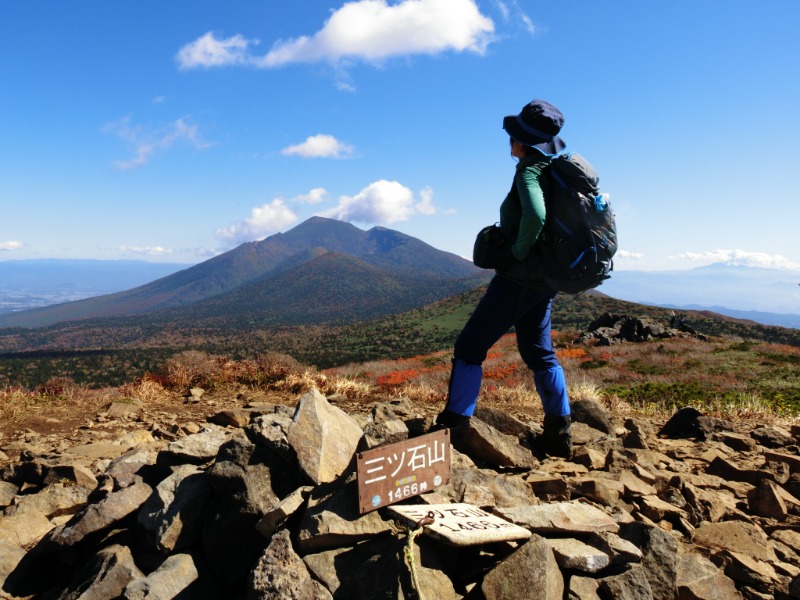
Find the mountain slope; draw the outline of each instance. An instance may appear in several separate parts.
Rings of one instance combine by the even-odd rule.
[[[162,322],[184,323],[186,327],[201,323],[219,328],[264,327],[278,325],[361,321],[408,310],[474,287],[481,282],[476,279],[455,279],[424,273],[383,269],[342,252],[325,252],[284,271],[269,274],[233,290],[185,307],[164,310],[152,315],[153,319]]]
[[[328,252],[336,252],[350,256],[391,273],[409,275],[423,275],[442,278],[458,278],[479,276],[483,272],[464,259],[450,253],[438,250],[410,236],[392,230],[377,227],[365,232],[348,223],[319,217],[313,217],[285,233],[277,234],[259,242],[246,243],[230,251],[197,265],[131,290],[43,308],[0,316],[0,327],[39,327],[69,320],[144,314],[175,306],[186,306],[230,291],[265,276],[289,270]]]

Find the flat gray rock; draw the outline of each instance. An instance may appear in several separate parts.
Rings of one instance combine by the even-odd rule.
[[[589,573],[595,573],[603,569],[610,564],[610,559],[607,554],[593,547],[578,540],[570,538],[556,538],[546,540],[553,550],[558,565],[563,569],[572,569]]]
[[[679,554],[677,574],[677,589],[679,597],[692,598],[698,600],[721,600],[742,598],[736,587],[732,579],[726,576],[723,570],[713,564],[710,560],[699,554],[689,553],[684,552]]]
[[[279,502],[271,509],[267,511],[256,525],[257,530],[265,537],[269,539],[283,522],[290,516],[298,512],[303,505],[313,489],[311,486],[305,486],[297,489]]]
[[[393,527],[381,518],[377,510],[361,515],[358,508],[358,495],[357,482],[353,479],[331,491],[317,489],[313,491],[309,499],[309,506],[303,516],[299,528],[298,536],[299,548],[303,553],[320,551],[353,544],[376,535],[393,531]]]
[[[198,571],[191,556],[187,554],[175,554],[170,556],[154,571],[145,577],[135,579],[128,584],[121,596],[122,600],[171,600],[177,597],[198,578]]]
[[[502,433],[491,426],[478,419],[471,419],[459,447],[464,452],[469,455],[472,459],[493,467],[532,468],[537,462],[530,450],[520,445],[516,437]]]
[[[604,577],[598,580],[601,598],[612,598],[615,600],[654,600],[653,592],[645,574],[645,569],[639,564],[633,564],[620,573]]]
[[[129,487],[120,490],[111,494],[99,502],[91,505],[85,510],[77,515],[63,527],[53,531],[49,541],[61,547],[70,547],[84,539],[87,535],[107,529],[124,518],[138,510],[152,493],[152,488],[147,484],[141,481]]]
[[[777,558],[766,534],[760,528],[755,525],[741,521],[728,521],[724,522],[703,524],[694,531],[692,537],[692,543],[714,550],[724,550],[731,549],[741,554],[765,561],[776,561]]]
[[[498,507],[494,509],[495,513],[512,522],[538,533],[592,533],[604,531],[619,532],[619,526],[617,522],[603,511],[593,506],[576,502],[559,502],[547,504],[512,507]]]
[[[173,462],[200,464],[207,462],[215,458],[221,446],[231,437],[232,433],[220,427],[212,426],[199,433],[190,435],[170,443],[159,455],[159,461],[165,458],[172,459]]]
[[[28,548],[37,542],[50,532],[54,527],[44,514],[33,509],[8,516],[0,516],[0,545],[15,546],[19,548]]]

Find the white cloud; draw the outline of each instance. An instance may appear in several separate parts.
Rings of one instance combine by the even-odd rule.
[[[159,256],[172,253],[172,250],[161,246],[128,246],[124,245],[119,247],[120,251],[127,253],[131,253],[143,255],[155,256]]]
[[[272,234],[297,221],[298,217],[286,204],[282,198],[277,198],[251,210],[250,216],[225,228],[221,228],[216,231],[216,236],[232,246],[247,242],[261,240]]]
[[[433,196],[433,191],[429,186],[420,190],[420,196],[421,200],[414,206],[417,213],[425,215],[432,215],[437,213],[436,209],[432,202]]]
[[[177,143],[184,142],[197,149],[205,149],[213,145],[203,139],[196,124],[191,123],[188,117],[181,117],[164,127],[153,130],[140,126],[132,125],[130,116],[126,116],[118,121],[106,124],[101,130],[105,133],[111,133],[133,146],[135,155],[129,159],[113,162],[115,167],[122,170],[132,169],[146,164],[156,152],[168,149]]]
[[[790,270],[800,270],[800,263],[796,263],[780,255],[771,255],[764,253],[746,251],[738,249],[731,250],[718,249],[701,253],[688,252],[668,258],[687,260],[693,262],[707,264],[721,263],[736,266],[743,266]]]
[[[390,224],[395,222],[407,220],[416,214],[432,215],[436,213],[436,209],[432,203],[432,191],[427,187],[420,192],[420,200],[417,200],[410,189],[395,181],[380,180],[370,184],[354,196],[340,196],[337,206],[321,213],[320,216],[328,217],[346,221],[353,221],[372,224]]]
[[[325,134],[318,134],[308,137],[303,143],[290,146],[281,150],[282,154],[289,156],[299,156],[305,158],[346,158],[352,156],[355,148],[338,140],[333,136]]]
[[[215,67],[252,64],[253,58],[249,52],[249,45],[258,45],[258,40],[248,40],[240,35],[235,35],[227,39],[217,39],[211,31],[181,48],[177,54],[176,59],[181,69],[186,69]]]
[[[23,248],[23,243],[19,241],[8,241],[4,242],[0,242],[0,251],[13,251],[18,250]]]
[[[297,196],[290,201],[300,204],[308,204],[313,205],[321,203],[327,199],[327,191],[323,188],[314,188],[306,194],[302,194]]]
[[[491,19],[481,14],[474,0],[404,0],[390,5],[384,0],[356,0],[345,4],[333,12],[320,31],[312,35],[277,41],[266,55],[260,56],[251,53],[250,47],[258,44],[258,40],[248,40],[240,35],[219,39],[210,32],[183,47],[178,53],[177,60],[182,69],[246,65],[262,68],[273,68],[295,63],[307,63],[323,61],[334,63],[349,59],[376,63],[392,57],[420,54],[434,55],[450,50],[458,52],[467,51],[482,54],[493,38],[494,24]]]

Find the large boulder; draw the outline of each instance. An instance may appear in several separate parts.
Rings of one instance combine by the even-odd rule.
[[[287,434],[287,440],[295,452],[301,468],[310,481],[316,484],[332,482],[345,472],[353,457],[363,433],[357,423],[342,410],[330,404],[319,391],[313,390],[301,397]]]
[[[130,582],[145,577],[135,564],[130,550],[127,546],[117,545],[112,545],[101,550],[78,570],[72,582],[60,596],[58,600],[110,600],[120,597]]]
[[[548,600],[562,600],[564,592],[564,580],[550,545],[545,539],[534,534],[527,542],[488,573],[481,584],[481,590],[487,600],[525,599]]]
[[[296,600],[324,600],[333,598],[329,591],[311,577],[305,564],[292,547],[289,531],[284,530],[274,536],[248,577],[247,600],[271,600],[275,599]]]

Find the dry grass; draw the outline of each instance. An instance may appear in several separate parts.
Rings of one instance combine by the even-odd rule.
[[[11,387],[3,387],[0,391],[0,423],[10,423],[16,421],[20,416],[40,411],[40,399],[29,391],[21,388]]]
[[[35,390],[7,386],[0,389],[0,427],[7,427],[30,419],[51,420],[76,419],[82,415],[98,411],[112,399],[121,396],[117,390],[111,389],[93,390],[75,383],[68,378],[58,377],[50,380]]]
[[[328,395],[339,394],[344,395],[351,399],[360,400],[372,397],[375,393],[376,389],[374,385],[370,382],[357,379],[351,376],[343,376],[327,377],[323,375],[321,379],[320,391]]]

